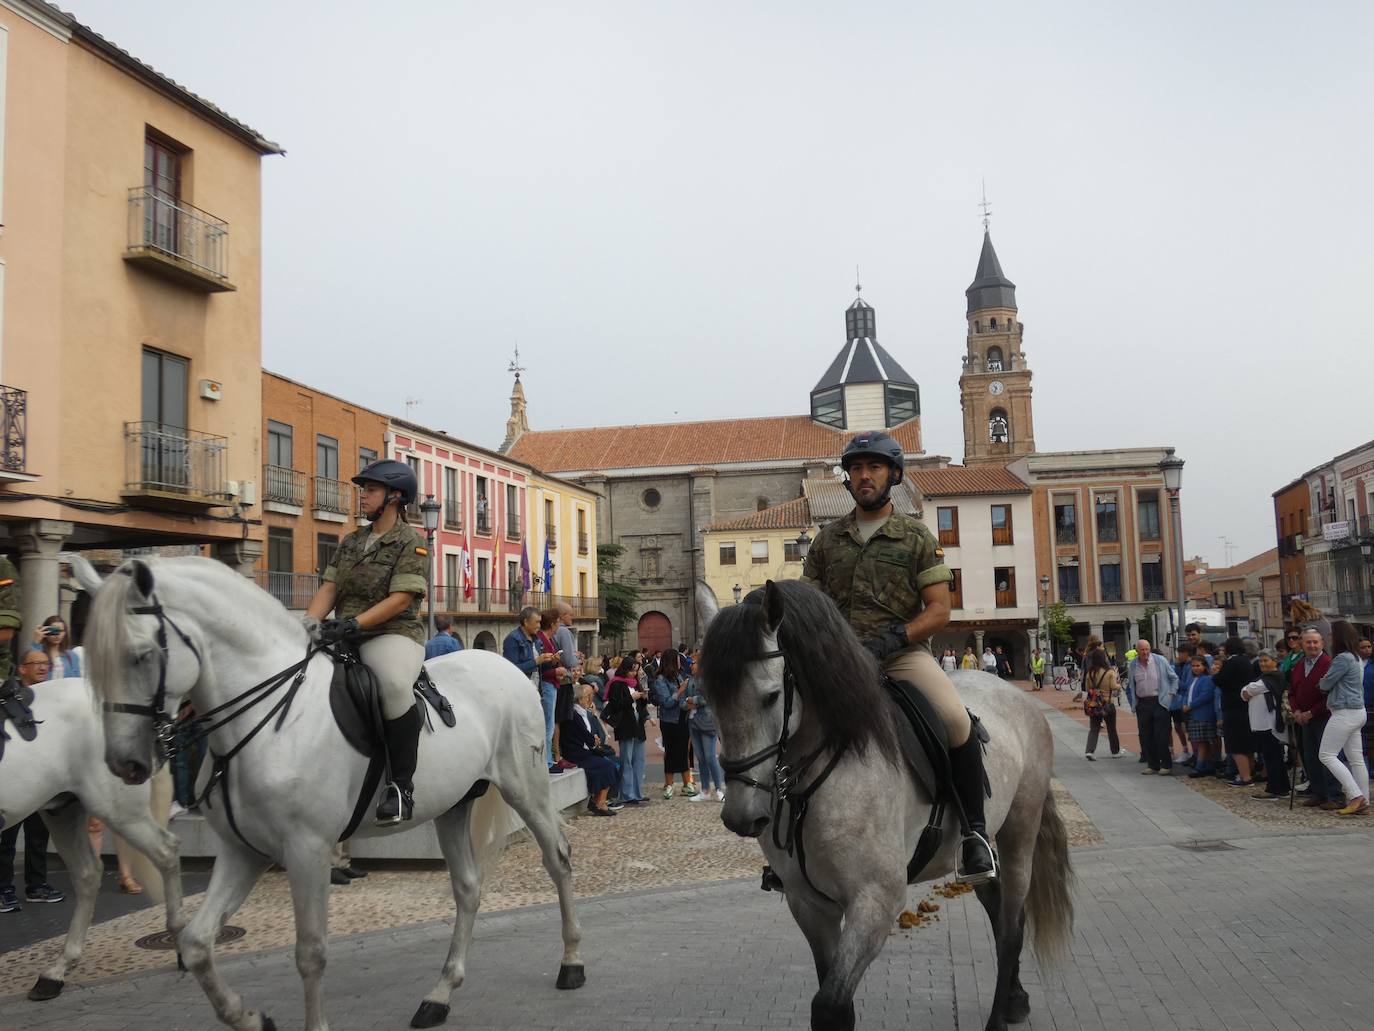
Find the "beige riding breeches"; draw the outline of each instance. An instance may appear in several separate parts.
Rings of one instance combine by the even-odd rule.
[[[402,717],[414,704],[413,686],[424,662],[424,645],[397,634],[387,634],[361,643],[360,651],[361,658],[372,670],[379,684],[383,716],[387,721]]]
[[[951,681],[930,652],[920,648],[911,648],[890,656],[884,663],[884,669],[893,679],[909,681],[917,686],[944,722],[951,747],[958,747],[967,741],[971,733],[971,722],[963,702]]]

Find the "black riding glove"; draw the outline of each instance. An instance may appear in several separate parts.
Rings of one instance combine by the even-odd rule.
[[[907,633],[906,624],[900,621],[894,621],[887,631],[877,637],[865,639],[863,643],[880,665],[890,656],[907,647],[910,643]]]
[[[322,644],[333,644],[359,633],[361,629],[355,617],[345,620],[325,620],[320,624],[319,637]]]

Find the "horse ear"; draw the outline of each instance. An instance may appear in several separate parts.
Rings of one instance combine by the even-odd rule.
[[[78,553],[64,551],[59,554],[59,559],[69,565],[73,575],[83,589],[89,593],[94,593],[103,585],[103,580],[92,564],[83,556]]]
[[[698,579],[695,585],[695,600],[697,617],[699,629],[699,635],[703,634],[719,611],[719,605],[714,591],[708,586],[704,580]]]
[[[770,632],[776,632],[781,623],[784,613],[784,607],[783,598],[780,590],[774,581],[770,579],[765,584],[763,608]]]
[[[145,598],[150,598],[154,588],[154,580],[152,570],[146,562],[138,559],[133,559],[130,574],[133,578],[135,586]]]

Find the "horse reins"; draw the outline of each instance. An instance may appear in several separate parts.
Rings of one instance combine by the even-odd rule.
[[[807,874],[802,830],[810,799],[834,771],[845,751],[844,747],[835,749],[817,777],[805,789],[797,790],[799,784],[828,747],[824,741],[792,766],[787,763],[786,752],[791,736],[789,726],[794,703],[795,679],[786,655],[780,648],[754,657],[754,662],[783,658],[783,720],[779,738],[774,744],[739,760],[720,759],[727,783],[732,780],[773,795],[773,846],[797,857],[802,876],[814,892],[833,902],[828,895],[818,889]],[[776,760],[771,784],[766,784],[744,773],[776,755]],[[784,808],[791,808],[784,837],[783,824]]]
[[[165,763],[173,753],[174,722],[165,710],[169,657],[167,627],[170,626],[196,659],[198,665],[202,664],[200,653],[190,638],[165,611],[153,593],[150,605],[136,606],[129,610],[130,615],[153,615],[159,620],[155,638],[159,653],[159,668],[157,688],[150,705],[143,705],[106,701],[103,706],[104,712],[145,716],[153,720],[160,761]]]

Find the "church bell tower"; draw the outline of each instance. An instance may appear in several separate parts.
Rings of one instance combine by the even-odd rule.
[[[1003,465],[1035,450],[1032,414],[1032,375],[1022,351],[1023,326],[1018,319],[1014,284],[1004,275],[990,237],[985,217],[983,243],[975,279],[966,291],[968,327],[963,369],[959,380],[963,421],[965,465],[996,462]]]

